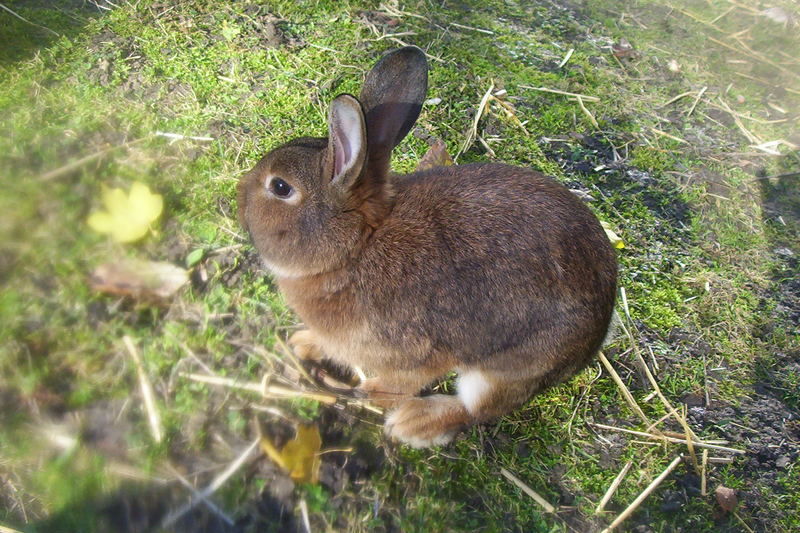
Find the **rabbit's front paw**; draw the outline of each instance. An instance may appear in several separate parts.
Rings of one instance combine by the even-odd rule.
[[[418,389],[410,391],[399,388],[388,383],[383,379],[379,377],[372,377],[363,381],[357,388],[366,395],[371,402],[380,407],[386,409],[392,409],[399,403],[413,395]]]
[[[299,330],[292,334],[288,340],[288,343],[294,353],[300,360],[319,361],[325,356],[323,352],[316,335],[308,329]]]
[[[388,436],[416,448],[422,448],[445,444],[451,441],[457,433],[470,424],[470,416],[464,405],[457,396],[436,394],[430,396],[418,398],[411,398],[402,402],[397,409],[388,416],[385,423],[385,431]]]

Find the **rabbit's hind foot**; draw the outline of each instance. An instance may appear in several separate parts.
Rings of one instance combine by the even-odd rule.
[[[288,338],[288,343],[294,353],[300,360],[315,361],[320,361],[324,356],[321,346],[317,337],[313,332],[307,329],[303,329],[295,332]]]

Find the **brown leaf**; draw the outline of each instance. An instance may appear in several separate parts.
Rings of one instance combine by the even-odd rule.
[[[419,162],[416,168],[416,171],[422,171],[441,166],[449,166],[454,164],[453,160],[447,151],[445,143],[440,139],[436,139],[431,145],[426,153]]]
[[[612,45],[612,52],[616,57],[620,59],[625,58],[630,58],[635,57],[637,53],[634,48],[631,44],[627,39],[623,37],[616,43]]]
[[[184,269],[165,262],[157,262],[127,259],[123,259],[118,261],[110,262],[98,266],[92,273],[90,277],[90,284],[93,290],[106,293],[131,297],[138,300],[161,300],[169,298],[188,281],[188,272]]]
[[[727,512],[731,512],[734,511],[738,504],[738,499],[735,490],[724,486],[725,485],[720,485],[715,489],[715,494],[717,501],[721,508]]]

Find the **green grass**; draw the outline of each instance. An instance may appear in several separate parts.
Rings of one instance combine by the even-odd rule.
[[[625,289],[638,345],[651,347],[660,366],[659,385],[673,403],[704,388],[704,368],[726,367],[711,389],[717,401],[739,406],[752,383],[767,378],[777,350],[796,354],[798,335],[786,318],[771,317],[781,273],[771,249],[796,237],[796,227],[765,221],[763,183],[752,181],[756,165],[771,175],[798,168],[797,152],[778,158],[730,155],[751,150],[736,126],[718,124],[717,97],[737,104],[737,112],[763,116],[763,89],[738,75],[725,49],[714,48],[707,27],[652,3],[597,2],[581,10],[494,1],[451,6],[422,2],[403,4],[397,27],[385,27],[356,2],[269,3],[203,1],[171,4],[147,0],[108,11],[43,9],[35,2],[7,2],[21,16],[60,33],[59,38],[0,12],[6,43],[0,42],[0,158],[4,191],[0,198],[0,395],[9,407],[0,414],[0,476],[9,483],[0,498],[0,523],[28,531],[90,531],[97,527],[94,503],[115,493],[124,483],[111,463],[128,465],[143,476],[162,476],[165,463],[226,465],[254,432],[254,420],[270,424],[272,415],[252,411],[254,397],[190,382],[177,374],[197,368],[197,358],[220,375],[253,382],[275,369],[275,362],[252,347],[280,353],[277,343],[297,321],[269,279],[256,269],[235,217],[235,183],[263,152],[297,135],[324,135],[327,103],[340,92],[358,93],[363,75],[383,52],[398,44],[374,34],[361,18],[377,21],[379,32],[414,32],[400,37],[432,54],[429,96],[442,102],[424,108],[416,129],[395,151],[394,168],[410,172],[428,147],[423,137],[442,137],[452,154],[458,153],[478,102],[490,85],[505,89],[525,132],[499,110],[481,121],[480,130],[500,161],[537,168],[593,196],[592,209],[624,237],[620,283]],[[489,531],[561,531],[598,529],[613,516],[593,517],[593,508],[624,462],[636,464],[608,508],[617,512],[671,461],[675,450],[635,443],[592,429],[587,423],[639,424],[598,363],[495,424],[475,427],[445,450],[419,451],[383,444],[374,418],[355,423],[327,446],[361,446],[387,454],[382,465],[337,495],[320,486],[299,486],[316,530]],[[166,306],[137,303],[93,293],[86,281],[94,266],[121,255],[192,265],[193,283]],[[86,216],[100,205],[101,185],[126,187],[140,180],[165,197],[165,208],[157,233],[132,246],[114,244],[87,228]],[[773,486],[742,478],[741,462],[711,470],[711,482],[760,491],[762,500],[744,500],[738,515],[772,531],[792,531],[800,514],[796,465],[781,473]],[[712,531],[739,524],[730,517],[715,521],[713,497],[693,496],[679,512],[661,511],[658,493],[683,490],[672,475],[628,524],[648,523],[655,531]],[[167,438],[161,445],[153,444],[140,400],[136,372],[120,339],[134,338],[156,391]],[[214,500],[235,518],[251,514],[265,482],[254,465],[223,486]],[[659,419],[667,411],[640,384],[626,338],[609,348],[621,373],[649,418]],[[314,401],[263,401],[295,420],[325,420],[326,410]],[[497,473],[505,467],[550,501],[568,509],[551,517]],[[760,18],[752,29],[752,46],[797,50],[797,39],[773,31]],[[763,140],[790,139],[795,122],[745,122]],[[599,130],[573,100],[524,87],[543,87],[600,97],[586,104]],[[797,412],[799,375],[793,370],[782,376],[783,402]],[[675,332],[691,334],[711,346],[705,362],[673,337]],[[624,36],[640,55],[617,62],[606,46]],[[117,148],[48,180],[43,174],[110,147]],[[673,96],[704,87],[708,95],[687,118],[693,95],[664,106]],[[491,157],[476,142],[458,162],[484,161]],[[157,131],[215,138],[212,142],[166,140]],[[707,22],[722,12],[717,7],[683,6]],[[266,27],[274,22],[283,38],[281,43],[265,43]],[[51,435],[74,436],[76,445],[58,447]],[[624,159],[622,169],[609,168],[613,149]],[[798,105],[797,93],[787,93],[780,105]],[[682,65],[680,75],[665,68],[670,58]],[[112,453],[102,445],[113,435],[119,444]],[[111,417],[104,434],[98,412]],[[569,49],[575,50],[566,66],[557,68]],[[761,504],[773,514],[771,520],[757,511]],[[652,127],[687,142],[652,133]]]

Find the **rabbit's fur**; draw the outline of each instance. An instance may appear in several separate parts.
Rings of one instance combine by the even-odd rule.
[[[417,447],[443,444],[468,425],[500,416],[525,403],[532,395],[584,368],[599,348],[609,327],[616,289],[616,256],[599,222],[584,204],[562,185],[534,170],[498,164],[473,164],[436,168],[403,176],[389,175],[390,151],[404,138],[418,117],[427,88],[427,63],[421,49],[406,46],[385,56],[368,75],[360,100],[345,94],[334,99],[329,112],[329,138],[299,138],[269,152],[238,185],[239,216],[287,300],[308,327],[289,339],[296,353],[307,358],[325,357],[361,368],[373,376],[361,385],[373,399],[393,409],[385,420],[388,435]],[[424,387],[452,371],[458,372],[457,395],[416,396]]]

